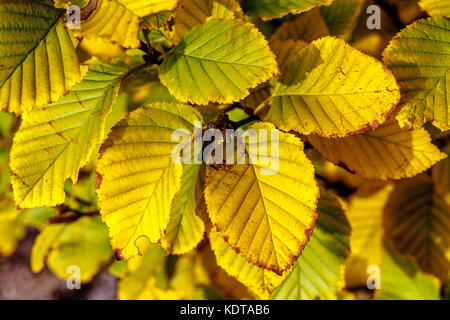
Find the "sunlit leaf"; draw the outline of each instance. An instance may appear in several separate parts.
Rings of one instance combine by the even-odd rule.
[[[228,244],[247,258],[249,262],[256,264],[280,274],[291,267],[306,244],[314,226],[317,215],[315,211],[318,194],[318,188],[314,179],[314,168],[303,152],[303,144],[299,139],[292,135],[279,132],[279,144],[272,140],[270,130],[275,128],[268,124],[257,124],[250,128],[255,129],[259,139],[259,147],[267,145],[271,147],[267,155],[271,156],[272,167],[277,162],[276,168],[269,169],[257,156],[256,151],[250,149],[250,144],[246,144],[246,153],[254,160],[253,164],[238,164],[221,166],[217,169],[211,166],[207,167],[205,198],[211,220]],[[262,136],[259,129],[269,130],[266,137]],[[260,170],[265,168],[275,174],[269,175]],[[279,148],[279,157],[275,153],[275,148]]]
[[[62,203],[65,197],[63,187],[64,182],[68,177],[76,184],[79,169],[88,162],[92,153],[100,145],[104,138],[105,122],[111,111],[112,105],[116,98],[120,81],[128,67],[119,65],[110,65],[94,60],[90,65],[90,70],[82,82],[74,87],[72,91],[58,102],[28,111],[23,114],[21,126],[14,138],[14,144],[11,151],[10,169],[16,204],[24,208],[47,206],[52,206]]]
[[[383,53],[383,60],[395,75],[402,90],[402,108],[397,117],[401,126],[410,126],[419,127],[428,121],[443,131],[450,129],[450,105],[448,101],[450,81],[450,21],[441,17],[436,17],[420,20],[409,26],[396,35]]]
[[[82,79],[86,71],[85,67],[80,66],[75,50],[78,42],[64,27],[63,17],[66,11],[54,8],[52,1],[48,0],[30,2],[27,4],[14,1],[1,1],[0,6],[0,110],[5,110],[19,114],[34,107],[44,105],[56,101]]]
[[[229,19],[225,20],[212,19],[202,25],[195,27],[184,36],[180,44],[169,53],[162,63],[159,74],[161,81],[177,99],[183,102],[190,102],[198,104],[206,104],[210,102],[229,103],[245,98],[248,94],[250,89],[278,74],[278,69],[275,58],[263,36],[251,24]]]
[[[136,110],[114,128],[110,134],[108,140],[102,148],[102,153],[97,169],[101,183],[98,190],[99,202],[102,217],[110,229],[110,236],[112,245],[115,250],[117,257],[126,259],[138,255],[139,250],[135,242],[142,237],[147,238],[153,243],[159,242],[163,236],[169,223],[172,202],[175,196],[180,189],[183,170],[182,164],[177,164],[172,161],[172,150],[179,142],[171,140],[173,131],[185,129],[187,134],[193,134],[195,121],[201,121],[201,117],[191,106],[179,104],[156,103]]]
[[[447,156],[432,144],[429,134],[425,130],[421,128],[409,130],[405,129],[402,130],[395,119],[391,119],[375,131],[369,131],[359,134],[337,139],[314,136],[307,137],[317,150],[321,152],[324,157],[334,163],[342,166],[366,178],[383,180],[392,179],[398,179],[414,176],[426,170],[436,163]]]
[[[324,136],[340,137],[372,128],[376,128],[383,123],[398,103],[400,96],[399,90],[394,77],[381,63],[351,47],[342,40],[329,37],[325,37],[311,43],[297,53],[297,59],[292,59],[282,70],[282,74],[275,87],[271,101],[271,108],[265,120],[272,122],[279,128],[283,130],[294,130],[303,134],[310,134],[314,133]]]

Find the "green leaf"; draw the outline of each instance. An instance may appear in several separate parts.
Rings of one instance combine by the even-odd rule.
[[[63,202],[65,197],[63,187],[64,181],[69,177],[75,185],[79,169],[88,162],[92,153],[97,149],[104,139],[105,133],[105,122],[110,113],[118,92],[119,85],[123,75],[128,67],[120,65],[108,65],[93,59],[90,65],[90,70],[81,83],[74,87],[70,93],[57,102],[49,105],[34,109],[23,114],[21,126],[14,138],[14,142],[11,152],[10,170],[16,204],[24,208],[47,206],[54,206]]]
[[[420,20],[410,25],[394,37],[383,53],[383,60],[396,76],[402,91],[402,107],[397,118],[402,127],[408,126],[419,127],[428,121],[443,131],[450,129],[450,105],[448,101],[450,81],[450,20],[440,17],[436,17]]]
[[[391,245],[390,246],[385,240],[384,247],[383,261],[380,268],[381,274],[381,289],[376,291],[375,296],[377,300],[440,300],[440,295],[439,293],[440,289],[439,282],[432,275],[423,274],[411,258],[402,256],[395,252]]]
[[[19,114],[26,110],[45,105],[56,101],[82,79],[86,71],[85,67],[80,66],[75,50],[78,42],[64,27],[63,17],[66,11],[54,8],[51,0],[43,0],[24,3],[18,3],[14,1],[1,1],[0,6],[0,110],[5,110]]]
[[[309,42],[328,35],[346,38],[352,32],[356,25],[361,12],[364,0],[335,0],[330,6],[315,8],[283,23],[272,36],[271,40],[286,40],[290,39],[299,40],[303,40]],[[310,25],[314,25],[313,29]]]
[[[288,276],[272,295],[270,299],[283,300],[337,299],[339,291],[344,287],[344,262],[350,251],[349,241],[350,229],[350,225],[336,197],[321,188],[321,196],[319,200],[318,207],[319,216],[317,224],[309,241],[302,254],[294,265]]]
[[[183,166],[183,176],[180,191],[172,203],[169,223],[165,235],[162,239],[161,243],[165,249],[174,254],[183,254],[195,248],[202,239],[204,234],[205,228],[203,221],[197,214],[198,204],[201,199],[200,193],[202,193],[200,181],[200,170],[202,166],[198,164],[187,164]]]
[[[376,128],[385,121],[397,104],[400,98],[400,93],[394,76],[378,61],[362,53],[348,45],[342,40],[330,37],[325,37],[313,42],[299,51],[295,59],[291,59],[284,67],[276,85],[270,102],[271,108],[265,120],[274,123],[278,128],[286,131],[294,130],[305,135],[315,133],[323,136],[341,137],[366,130],[370,128]]]
[[[112,258],[112,251],[108,239],[108,234],[106,226],[102,223],[99,217],[89,217],[85,216],[70,224],[64,224],[52,225],[45,228],[38,236],[33,247],[31,255],[31,267],[33,272],[40,272],[44,266],[44,261],[54,274],[63,279],[69,278],[72,274],[68,271],[68,267],[74,265],[80,268],[81,283],[89,282]]]
[[[334,0],[330,6],[320,8],[320,13],[324,20],[330,31],[330,36],[337,36],[346,38],[350,35],[356,26],[364,5],[365,5],[366,1],[364,0]]]
[[[287,0],[242,0],[242,7],[246,13],[256,15],[261,17],[265,20],[271,20],[269,19],[279,18],[290,13],[292,14],[296,14],[307,11],[317,6],[324,5],[330,5],[333,0],[299,0],[295,1]]]
[[[182,42],[169,53],[162,63],[159,74],[161,81],[178,100],[198,104],[208,104],[209,102],[230,103],[241,100],[249,94],[248,90],[278,74],[278,68],[273,54],[264,38],[253,25],[233,20],[225,20],[211,19],[201,26],[195,27],[184,36]]]

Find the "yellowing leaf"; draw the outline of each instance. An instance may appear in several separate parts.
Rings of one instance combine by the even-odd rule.
[[[13,202],[9,202],[5,199],[0,201],[0,256],[8,257],[9,255],[13,254],[17,247],[18,242],[24,237],[26,232],[26,228],[22,221],[22,217],[21,212],[17,210]]]
[[[259,16],[266,20],[282,17],[290,13],[292,14],[296,14],[307,11],[311,9],[316,6],[325,5],[330,5],[333,0],[298,0],[294,1],[288,0],[242,0],[242,6],[245,12],[251,14]]]
[[[217,264],[229,274],[251,289],[256,294],[263,299],[268,299],[273,290],[282,283],[288,273],[287,271],[281,276],[278,275],[271,271],[247,262],[245,258],[236,252],[228,245],[217,231],[212,230],[209,235],[211,247],[216,257]]]
[[[108,65],[93,59],[88,73],[81,83],[75,86],[71,92],[56,103],[34,109],[23,114],[22,123],[14,138],[14,142],[11,152],[10,170],[16,204],[24,208],[47,206],[54,206],[63,202],[65,197],[63,186],[65,180],[69,178],[76,184],[79,169],[88,162],[92,153],[100,145],[104,138],[105,122],[111,112],[112,104],[116,98],[120,81],[127,67],[118,65]]]
[[[420,20],[410,25],[395,36],[383,53],[383,60],[396,76],[402,90],[402,107],[397,117],[401,126],[408,126],[419,127],[428,121],[443,131],[450,129],[450,105],[448,101],[450,81],[450,21],[441,17]]]
[[[290,65],[292,59],[297,59],[298,52],[308,45],[306,41],[300,40],[296,40],[291,39],[287,40],[271,40],[270,45],[272,50],[276,56],[278,64],[281,70],[286,70]]]
[[[141,237],[147,238],[150,242],[155,243],[160,241],[169,223],[172,202],[175,196],[180,189],[183,170],[182,165],[173,162],[171,157],[173,149],[179,142],[171,140],[172,134],[175,130],[187,130],[190,136],[194,132],[194,121],[201,121],[201,116],[190,106],[181,104],[155,103],[134,111],[113,129],[108,140],[102,148],[102,154],[98,164],[98,172],[101,182],[98,192],[100,210],[103,219],[109,227],[111,242],[117,256],[126,259],[138,255],[139,251],[136,242]]]
[[[169,0],[165,1],[157,0],[95,0],[82,9],[82,20],[80,24],[80,29],[73,29],[74,33],[78,36],[90,38],[101,37],[107,38],[113,42],[117,43],[126,48],[136,48],[140,46],[140,42],[138,38],[139,25],[142,20],[141,17],[154,13],[167,10],[174,10],[178,3],[178,0]]]
[[[386,119],[398,103],[400,96],[399,90],[394,77],[377,60],[362,53],[348,45],[342,40],[330,37],[325,37],[313,42],[298,52],[297,59],[293,59],[282,69],[283,73],[275,87],[271,101],[271,108],[265,120],[272,122],[279,128],[286,131],[293,130],[303,134],[310,134],[314,133],[324,136],[330,136],[339,137],[377,127]]]
[[[440,192],[446,201],[450,204],[450,158],[448,157],[442,160],[438,163],[432,168],[432,175],[433,181],[438,192]],[[448,156],[450,154],[450,147],[448,147],[444,150]]]
[[[176,299],[178,298],[176,294],[173,290],[164,290],[167,288],[161,288],[158,284],[157,276],[163,269],[165,261],[167,256],[164,250],[158,245],[151,245],[146,251],[142,258],[142,262],[137,269],[131,272],[118,282],[118,298],[121,300],[165,300]]]
[[[381,275],[381,289],[375,291],[375,298],[379,300],[440,300],[440,288],[439,283],[436,278],[422,272],[411,258],[402,256],[395,252],[393,248],[385,240],[384,245],[383,263],[380,267]]]
[[[442,0],[420,0],[419,2],[419,6],[424,10],[428,12],[431,16],[441,16],[450,17],[450,4],[448,1]]]
[[[107,227],[102,223],[99,217],[83,217],[75,222],[68,224],[52,225],[45,228],[38,236],[32,250],[31,259],[31,265],[33,272],[39,272],[43,268],[45,259],[50,270],[56,275],[62,279],[66,279],[70,277],[74,271],[68,267],[75,266],[79,267],[81,282],[84,283],[89,281],[112,259],[112,251],[108,239]]]
[[[34,107],[44,105],[56,101],[82,79],[86,71],[85,67],[80,66],[75,50],[78,42],[64,27],[62,18],[66,11],[53,8],[53,1],[34,1],[27,4],[10,1],[1,1],[0,6],[0,110],[5,110],[19,114]]]
[[[280,287],[278,287],[271,297],[271,299],[282,300],[303,300],[326,299],[338,299],[338,293],[344,288],[344,261],[350,252],[349,242],[350,226],[344,213],[336,197],[326,192],[325,189],[321,189],[321,195],[318,205],[318,215],[317,224],[309,241],[302,254],[295,263],[293,268],[286,279]]]
[[[369,179],[379,179],[383,180],[392,179],[398,179],[414,176],[426,170],[440,160],[446,157],[436,146],[431,143],[431,139],[428,133],[422,128],[410,130],[402,130],[399,126],[396,120],[392,118],[378,129],[374,131],[370,131],[343,138],[336,139],[313,136],[308,137],[309,141],[327,159],[336,164],[343,166],[349,170]]]
[[[271,165],[279,169],[268,169],[255,152],[250,144],[246,144],[246,153],[254,163],[250,164],[247,157],[246,164],[224,165],[218,169],[208,166],[206,180],[205,198],[211,220],[228,244],[247,258],[249,262],[259,265],[280,275],[292,266],[306,244],[314,226],[317,215],[315,211],[318,194],[318,188],[314,179],[314,168],[303,152],[303,143],[293,135],[283,133],[279,133],[279,143],[271,137],[271,130],[276,128],[272,125],[265,123],[252,126],[258,136],[259,146],[270,146]],[[260,130],[268,130],[267,137],[262,136]],[[263,172],[261,168],[271,170],[272,175]],[[279,156],[275,152],[275,148],[279,148]]]
[[[384,228],[386,232],[386,236],[391,240],[397,250],[402,253],[412,255],[424,271],[429,272],[435,275],[443,282],[447,281],[450,269],[450,206],[436,190],[433,184],[431,177],[427,175],[421,175],[412,179],[401,181],[394,190],[385,208],[384,219]]]
[[[353,31],[359,18],[364,0],[334,0],[330,6],[315,8],[298,16],[291,20],[284,22],[273,35],[271,40],[286,40],[290,39],[299,40],[310,42],[319,38],[330,35],[345,38]]]
[[[236,18],[241,19],[243,16],[242,10],[239,4],[236,0],[182,0],[180,7],[176,12],[174,19],[175,27],[175,41],[179,42],[185,33],[194,27],[202,24],[210,17],[221,19],[231,19]]]
[[[142,17],[159,12],[166,11],[174,10],[177,6],[180,0],[121,0],[115,0],[131,11],[137,16]]]
[[[393,185],[388,185],[378,191],[369,193],[362,191],[352,195],[346,214],[350,222],[352,230],[350,238],[351,255],[346,263],[346,283],[348,287],[358,287],[366,285],[368,276],[367,268],[372,265],[380,265],[383,257],[383,246],[382,242],[383,234],[382,221],[383,211],[389,196],[393,189]]]
[[[243,99],[248,95],[250,89],[278,74],[278,70],[275,58],[263,36],[250,24],[229,19],[225,20],[211,19],[201,26],[195,27],[184,36],[182,42],[168,54],[161,65],[159,74],[161,81],[177,99],[183,102],[191,102],[197,104],[206,104],[210,102],[229,103]]]
[[[202,239],[205,229],[203,221],[196,213],[199,200],[200,186],[199,177],[201,165],[197,164],[184,165],[184,169],[180,191],[174,200],[172,204],[169,223],[167,227],[166,233],[161,242],[164,248],[174,254],[183,254],[195,248]]]
[[[310,42],[330,34],[328,27],[325,22],[320,13],[320,9],[316,8],[296,17],[292,20],[283,23],[272,36],[270,40],[287,40],[291,39],[296,40],[303,40],[307,42]],[[314,25],[314,27],[310,26]]]
[[[330,35],[334,36],[338,36],[346,38],[350,35],[355,28],[359,18],[362,10],[365,6],[366,0],[334,0],[330,6],[322,7],[320,8],[320,12],[322,17],[326,23],[330,31]],[[365,24],[366,20],[367,19],[363,19]]]

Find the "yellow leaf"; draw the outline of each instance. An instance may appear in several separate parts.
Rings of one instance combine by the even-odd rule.
[[[110,115],[112,106],[116,98],[120,81],[124,73],[129,68],[119,65],[108,65],[93,59],[90,65],[90,70],[82,82],[75,86],[71,92],[56,103],[34,109],[23,114],[21,127],[15,135],[10,160],[11,177],[16,204],[24,208],[47,206],[54,206],[63,202],[65,197],[63,187],[64,181],[69,177],[75,185],[79,169],[88,162],[93,151],[97,149],[104,139],[106,118]]]
[[[424,10],[428,12],[431,16],[441,16],[450,17],[450,2],[443,0],[420,0],[419,2],[419,6]]]
[[[9,202],[5,199],[0,201],[0,256],[8,257],[9,255],[13,254],[17,247],[18,242],[25,236],[26,231],[26,227],[22,221],[22,217],[21,212],[17,210],[13,202]]]
[[[308,42],[310,42],[330,34],[328,27],[325,22],[318,7],[303,14],[298,16],[292,20],[283,23],[272,36],[270,40],[302,40]],[[314,25],[314,27],[310,26]]]
[[[283,69],[271,99],[271,108],[265,120],[272,122],[279,128],[286,131],[293,130],[303,134],[310,134],[314,133],[324,136],[330,136],[339,137],[377,127],[384,122],[397,104],[400,98],[399,88],[393,75],[385,69],[381,63],[346,44],[343,40],[330,37],[325,37],[311,43],[297,53],[297,59],[292,59]]]
[[[271,136],[271,130],[276,128],[272,125],[262,122],[251,127],[258,136],[259,146],[270,146],[271,165],[279,169],[268,169],[252,146],[246,143],[247,164],[224,165],[216,169],[210,166],[207,167],[205,198],[211,220],[228,244],[237,250],[251,262],[280,274],[291,267],[306,244],[314,226],[317,215],[315,211],[318,194],[318,188],[314,178],[314,168],[303,152],[303,143],[293,135],[279,132],[279,144]],[[267,137],[261,135],[260,129],[268,130]],[[272,175],[265,173],[260,169],[271,170]],[[279,155],[275,154],[275,148],[279,148]],[[253,163],[249,165],[248,158],[253,159]]]
[[[280,276],[273,272],[247,262],[245,258],[236,252],[228,245],[217,231],[211,230],[209,236],[211,247],[216,257],[217,264],[227,272],[249,288],[262,299],[268,299],[273,290],[282,283],[289,272],[285,272],[282,276]]]
[[[173,10],[177,7],[180,0],[162,0],[164,1],[158,0],[115,0],[131,11],[137,16],[142,17],[152,14],[164,11],[169,11]]]
[[[96,0],[91,2],[86,7],[82,8],[82,17],[80,29],[72,29],[77,36],[91,38],[100,37],[104,37],[126,48],[136,48],[140,46],[140,42],[138,38],[139,25],[142,20],[141,18],[147,15],[167,10],[174,10],[178,3],[178,0],[169,0],[165,1],[155,0]]]
[[[150,245],[144,255],[141,257],[142,263],[134,270],[121,279],[118,284],[117,294],[120,300],[167,300],[178,299],[178,295],[173,290],[160,287],[158,276],[164,271],[165,262],[167,257],[166,252],[158,245]]]
[[[433,184],[432,178],[428,175],[421,175],[411,179],[401,181],[394,190],[385,208],[383,224],[386,235],[392,242],[397,250],[401,253],[413,256],[424,271],[434,274],[444,283],[448,280],[450,269],[450,205],[444,199]]]
[[[383,252],[382,240],[383,236],[382,219],[384,206],[385,206],[389,196],[393,189],[393,185],[388,185],[378,191],[369,193],[360,191],[352,196],[349,201],[349,205],[346,214],[349,220],[352,230],[350,241],[351,254],[346,263],[346,282],[348,287],[354,287],[365,286],[368,278],[367,268],[372,265],[380,265],[382,260]]]
[[[309,136],[308,138],[312,145],[327,159],[336,164],[343,166],[349,170],[369,179],[379,179],[383,180],[392,179],[398,179],[414,176],[426,170],[440,160],[446,157],[436,146],[431,143],[431,139],[428,133],[422,128],[410,130],[402,130],[395,119],[392,118],[379,128],[374,131],[370,131],[342,138],[335,139],[331,138],[324,138],[317,136]]]
[[[39,2],[21,3],[10,1],[1,1],[0,6],[0,109],[20,114],[24,111],[56,101],[82,79],[87,68],[80,66],[75,50],[78,42],[64,27],[63,17],[67,11],[53,8],[53,2],[44,0]]]
[[[350,231],[350,225],[336,197],[321,187],[321,195],[318,205],[318,215],[317,224],[309,241],[302,254],[297,261],[287,277],[271,296],[271,299],[282,300],[306,300],[329,299],[338,299],[338,294],[343,288],[345,283],[344,278],[344,262],[350,252],[349,239]]]
[[[186,34],[180,44],[168,54],[161,65],[159,73],[160,80],[179,101],[205,105],[211,102],[230,103],[241,100],[249,94],[248,90],[278,74],[278,68],[273,54],[270,49],[266,40],[252,24],[230,19],[222,20],[216,18],[208,20],[205,24],[195,27]]]
[[[170,138],[175,130],[187,130],[188,138],[194,132],[194,122],[201,121],[201,116],[191,106],[172,103],[155,103],[134,111],[113,129],[108,140],[102,148],[102,154],[97,168],[101,181],[98,191],[100,211],[103,219],[109,227],[111,242],[117,256],[126,259],[138,255],[139,251],[135,241],[142,237],[148,238],[152,243],[160,242],[169,223],[171,207],[174,197],[180,189],[183,169],[181,164],[174,163],[171,156],[173,149],[178,143]]]
[[[443,131],[450,129],[450,105],[448,101],[450,81],[450,67],[448,62],[450,58],[450,21],[442,17],[436,17],[420,20],[410,25],[394,37],[383,53],[383,60],[396,76],[402,90],[402,107],[397,117],[402,127],[421,127],[427,120]]]
[[[180,41],[184,34],[194,27],[203,24],[210,17],[214,17],[220,19],[234,19],[232,18],[242,19],[243,15],[242,10],[239,4],[236,0],[182,0],[180,6],[177,10],[174,18],[175,30],[174,38],[177,43]]]

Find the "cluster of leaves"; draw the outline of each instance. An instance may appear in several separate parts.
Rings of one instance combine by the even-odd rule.
[[[368,265],[381,267],[381,290],[377,290],[374,298],[415,299],[439,299],[445,292],[450,270],[450,137],[450,92],[450,2],[442,0],[404,0],[376,1],[382,8],[382,30],[368,30],[366,8],[374,2],[362,0],[81,0],[77,1],[23,0],[0,0],[0,109],[6,112],[0,116],[0,254],[11,255],[29,225],[41,230],[31,253],[31,269],[37,273],[47,265],[59,278],[68,278],[67,266],[79,265],[83,283],[105,269],[119,277],[118,296],[122,299],[171,299],[196,298],[355,299],[352,289],[366,286]],[[260,174],[265,163],[215,165],[174,163],[170,155],[177,142],[170,139],[174,130],[184,129],[189,140],[198,134],[194,124],[199,120],[208,127],[279,129],[279,171],[273,175]],[[81,29],[71,29],[65,25],[69,3],[81,6]],[[272,138],[260,136],[260,143],[270,145]],[[245,145],[246,157],[251,157],[252,147]]]

